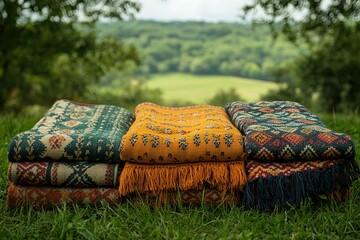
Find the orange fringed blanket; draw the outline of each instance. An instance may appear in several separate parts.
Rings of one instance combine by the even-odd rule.
[[[242,135],[232,124],[223,108],[212,106],[199,106],[179,108],[172,108],[160,106],[150,103],[144,103],[137,106],[135,110],[135,121],[127,133],[123,136],[120,148],[120,158],[127,162],[120,177],[120,195],[124,196],[135,192],[158,196],[161,202],[161,196],[165,196],[167,191],[197,189],[201,189],[205,186],[218,189],[224,192],[229,191],[233,192],[240,191],[246,182],[246,176],[244,166],[245,155]]]

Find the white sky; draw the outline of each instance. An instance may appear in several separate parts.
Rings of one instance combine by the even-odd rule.
[[[216,22],[220,21],[229,22],[237,22],[241,20],[239,16],[240,10],[249,0],[138,0],[142,3],[142,8],[139,13],[135,15],[136,19],[166,21],[183,21],[190,20],[203,21]]]

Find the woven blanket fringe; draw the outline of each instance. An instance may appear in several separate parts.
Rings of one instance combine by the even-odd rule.
[[[121,196],[125,196],[132,193],[137,193],[158,196],[159,203],[166,200],[166,191],[171,190],[176,190],[202,189],[204,185],[208,185],[211,188],[215,188],[223,192],[230,191],[241,191],[247,179],[243,162],[213,163],[206,163],[167,165],[150,165],[135,164],[127,162],[120,176],[120,184],[119,191]]]
[[[275,207],[284,208],[298,204],[303,200],[309,197],[315,197],[318,195],[323,194],[327,195],[338,189],[350,187],[352,182],[358,178],[360,173],[359,167],[355,160],[344,160],[335,165],[321,169],[294,173],[290,176],[274,176],[266,178],[267,179],[261,178],[248,181],[244,188],[244,193],[243,202],[245,206],[261,210],[272,209]]]

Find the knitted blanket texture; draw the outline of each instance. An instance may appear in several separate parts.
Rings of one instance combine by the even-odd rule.
[[[232,124],[223,108],[212,106],[198,106],[178,108],[173,108],[165,107],[149,103],[144,103],[137,106],[135,110],[135,115],[136,119],[128,131],[123,137],[120,150],[121,159],[129,162],[145,164],[173,164],[195,162],[224,162],[244,159],[243,141],[242,136],[239,132]]]
[[[100,205],[102,201],[112,205],[121,203],[124,199],[121,199],[118,190],[115,188],[105,188],[101,187],[93,188],[67,188],[24,186],[11,183],[8,188],[7,201],[8,208],[15,208],[21,206],[30,206],[36,209],[49,209],[59,207],[63,204],[70,206],[75,205],[85,206],[83,205],[93,206]],[[169,206],[177,205],[190,206],[199,206],[203,204],[211,205],[218,205],[222,204],[232,206],[239,205],[241,201],[239,194],[224,193],[216,189],[190,189],[179,192],[168,192],[164,201]],[[149,196],[135,194],[128,196],[133,203],[139,203],[144,202],[152,207],[159,206],[159,200],[157,196]]]
[[[168,206],[175,206],[179,205],[184,206],[194,206],[209,205],[213,205],[217,206],[219,205],[232,206],[236,206],[241,203],[241,199],[240,194],[236,193],[224,192],[219,190],[215,188],[204,188],[202,189],[192,189],[180,191],[167,191],[166,195],[164,200],[160,200],[158,196],[142,194],[133,194],[128,196],[132,201],[136,203],[140,202],[144,202],[152,207],[161,206],[159,203],[164,203]]]
[[[281,161],[282,162],[339,159],[354,159],[355,155],[355,151],[354,144],[349,135],[334,132],[327,128],[322,121],[303,106],[297,103],[287,101],[255,102],[246,104],[240,101],[228,103],[225,107],[233,123],[245,137],[245,150],[247,154],[247,159],[265,162]]]
[[[63,203],[70,206],[75,204],[81,206],[88,205],[92,206],[101,205],[101,202],[106,202],[110,204],[118,204],[122,201],[116,188],[103,188],[99,187],[93,188],[62,188],[50,187],[28,186],[22,186],[11,183],[8,188],[7,201],[7,206],[10,208],[15,208],[21,206],[31,206],[36,209],[43,209],[60,207]]]
[[[18,162],[27,161],[87,161],[112,163],[121,162],[119,158],[119,147],[122,137],[126,132],[134,120],[133,114],[127,110],[119,107],[107,105],[92,105],[73,102],[65,100],[58,100],[50,109],[40,121],[30,130],[19,134],[14,137],[9,145],[8,157],[9,161]]]
[[[21,185],[46,186],[78,187],[118,187],[119,183],[119,177],[122,167],[118,164],[111,164],[91,162],[10,162],[8,170],[8,180],[14,183]]]

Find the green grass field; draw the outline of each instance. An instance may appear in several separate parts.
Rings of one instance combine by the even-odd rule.
[[[271,82],[227,76],[215,76],[197,75],[178,73],[173,73],[169,74],[160,74],[152,76],[146,83],[145,85],[150,88],[160,88],[163,92],[163,97],[165,101],[170,102],[174,101],[177,102],[181,101],[184,102],[191,102],[195,104],[206,104],[208,100],[214,96],[219,90],[227,90],[231,88],[235,88],[237,93],[246,101],[254,101],[259,100],[261,94],[265,94],[270,89],[276,89],[278,85]]]
[[[41,116],[20,117],[0,116],[0,239],[7,239],[332,239],[360,239],[360,180],[354,182],[352,199],[346,203],[322,202],[314,205],[307,202],[300,206],[281,211],[260,212],[239,207],[215,207],[205,206],[194,208],[186,207],[151,209],[144,204],[134,205],[129,201],[114,207],[104,206],[96,208],[87,207],[83,208],[76,207],[71,209],[64,206],[50,211],[37,211],[30,209],[21,208],[14,210],[7,209],[5,202],[7,179],[7,146],[12,137],[21,131],[31,128]],[[360,151],[360,119],[355,116],[327,116],[320,116],[332,130],[349,133],[355,139],[357,151]]]

